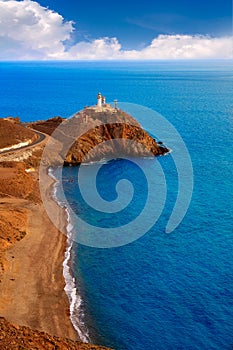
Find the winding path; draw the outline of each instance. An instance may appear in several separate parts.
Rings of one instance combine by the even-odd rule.
[[[38,139],[31,143],[32,144],[27,145],[17,148],[11,149],[4,151],[0,152],[0,156],[2,155],[14,153],[23,150],[27,150],[39,145],[49,136],[45,134],[36,130],[32,129],[39,137]]]

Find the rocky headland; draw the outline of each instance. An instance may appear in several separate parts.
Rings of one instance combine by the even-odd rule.
[[[74,116],[70,119],[64,120],[60,117],[55,118],[45,121],[28,124],[34,129],[43,132],[54,137],[57,141],[61,143],[59,155],[61,156],[60,161],[67,165],[77,165],[83,162],[96,161],[103,159],[114,158],[126,156],[133,157],[143,157],[163,155],[169,151],[166,147],[160,144],[145,131],[133,117],[121,110],[109,107],[100,109],[93,107],[88,107]]]

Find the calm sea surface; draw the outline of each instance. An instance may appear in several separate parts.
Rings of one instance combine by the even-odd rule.
[[[87,105],[94,105],[97,92],[101,91],[109,101],[116,99],[123,102],[137,103],[156,110],[172,123],[184,140],[191,156],[194,173],[194,189],[190,207],[182,223],[170,234],[165,233],[165,227],[177,195],[177,174],[171,155],[157,159],[140,160],[149,170],[155,162],[159,162],[163,169],[167,182],[167,199],[163,212],[158,221],[150,231],[137,241],[122,247],[107,249],[92,248],[81,245],[73,245],[74,271],[83,300],[84,320],[89,330],[92,341],[113,347],[118,350],[171,350],[175,349],[218,350],[233,349],[233,272],[232,185],[233,172],[232,159],[233,79],[232,63],[227,62],[197,62],[119,63],[113,62],[87,63],[46,63],[0,63],[0,118],[10,115],[20,116],[23,121],[31,121],[60,115],[66,118]],[[100,194],[107,200],[112,200],[116,183],[122,178],[130,179],[135,189],[134,205],[122,213],[121,221],[125,222],[139,213],[145,200],[144,177],[130,161],[121,159],[104,163],[98,179]],[[84,219],[97,226],[111,227],[118,224],[120,220],[94,211],[83,202],[75,180],[79,168],[66,168],[64,172],[64,189],[71,206]],[[87,188],[92,170],[97,165],[93,164],[86,169],[86,182]],[[83,228],[75,227],[77,232]]]

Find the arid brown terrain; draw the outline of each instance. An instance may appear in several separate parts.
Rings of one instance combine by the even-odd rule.
[[[0,197],[8,197],[13,196],[19,198],[27,199],[32,200],[38,202],[39,200],[39,192],[36,185],[36,179],[29,173],[27,173],[27,165],[23,162],[5,161],[7,162],[0,162],[1,171],[0,174]]]
[[[64,283],[62,267],[66,245],[66,237],[55,228],[50,221],[41,202],[39,191],[38,168],[46,139],[41,144],[21,150],[16,150],[6,154],[0,155],[0,349],[25,349],[29,350],[34,349],[42,350],[57,349],[105,349],[104,347],[81,343],[70,321],[68,300],[64,290]],[[33,131],[18,124],[18,120],[8,121],[0,120],[3,135],[8,135],[8,125],[13,135],[18,136],[10,141],[18,143],[30,136],[35,136]],[[65,224],[66,220],[64,211],[57,206],[57,214]],[[45,185],[50,192],[53,180],[48,177]],[[4,143],[2,138],[2,148],[10,145],[8,141]]]
[[[60,117],[55,117],[44,121],[40,121],[29,123],[28,126],[33,129],[40,131],[49,135],[51,135],[57,127],[61,124],[64,119]]]
[[[106,347],[92,345],[70,340],[71,339],[57,337],[35,330],[33,330],[28,327],[15,325],[8,322],[3,318],[0,317],[0,346],[1,350],[12,350],[10,349],[29,350],[33,349],[42,350],[53,350],[57,349],[66,350],[107,350]]]
[[[16,119],[12,118],[6,118],[4,119],[0,118],[0,149],[12,146],[22,142],[30,141],[34,141],[39,137],[30,129],[28,129],[24,127],[19,124],[19,120],[17,117]]]

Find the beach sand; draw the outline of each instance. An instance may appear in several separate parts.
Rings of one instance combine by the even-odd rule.
[[[58,231],[51,222],[46,213],[42,203],[35,203],[28,200],[13,197],[9,198],[1,198],[1,204],[6,204],[12,207],[23,208],[27,209],[28,213],[28,218],[26,230],[27,234],[24,238],[5,251],[5,256],[7,260],[6,269],[2,276],[0,286],[0,315],[4,317],[11,322],[47,332],[52,335],[56,335],[60,337],[67,337],[74,340],[78,340],[77,334],[70,320],[68,299],[64,289],[65,284],[63,276],[63,269],[62,265],[66,246],[66,236]],[[65,226],[67,222],[66,211],[57,205],[57,211],[55,214]],[[46,183],[46,189],[50,194],[50,201],[51,197],[53,180],[48,176]]]

